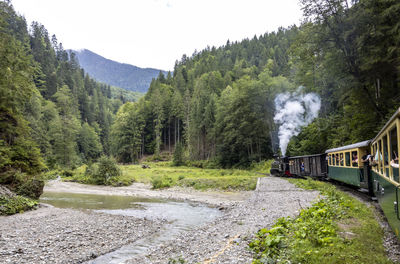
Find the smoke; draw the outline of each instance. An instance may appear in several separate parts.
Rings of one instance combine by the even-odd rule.
[[[303,87],[301,85],[294,93],[283,93],[276,95],[275,102],[276,113],[274,117],[274,121],[279,127],[278,135],[279,139],[279,145],[283,156],[285,156],[288,144],[291,137],[296,136],[300,133],[301,127],[308,125],[313,119],[317,117],[321,105],[321,101],[318,95],[314,93],[303,94]]]

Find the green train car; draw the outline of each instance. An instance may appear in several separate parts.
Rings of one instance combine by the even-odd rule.
[[[368,173],[364,173],[364,164],[360,158],[368,153],[370,140],[344,146],[338,148],[330,149],[325,152],[327,156],[328,170],[328,177],[331,179],[362,188],[368,189]]]
[[[399,238],[400,224],[399,204],[400,188],[398,157],[400,150],[399,146],[400,130],[400,107],[373,140],[356,143],[351,145],[327,150],[328,177],[335,180],[361,188],[368,189],[370,194],[376,196],[389,224]],[[368,157],[368,160],[362,160],[362,157]]]
[[[370,146],[372,155],[371,158],[371,172],[373,180],[373,191],[378,200],[383,211],[387,218],[390,225],[395,233],[399,237],[400,224],[399,207],[400,184],[399,175],[398,155],[400,151],[399,147],[400,129],[400,107],[373,140],[371,140]]]
[[[286,157],[276,161],[275,167],[271,170],[271,174],[284,171],[287,176],[308,175],[319,178],[325,178],[325,177],[364,189],[368,190],[369,195],[376,197],[387,219],[389,224],[399,239],[400,237],[400,214],[399,210],[400,194],[399,160],[400,146],[399,142],[400,136],[400,107],[376,136],[374,139],[332,149],[326,150],[325,154],[312,155],[292,157]],[[312,175],[308,171],[308,167],[310,157],[314,158],[312,168],[316,168]],[[276,168],[280,168],[279,172]]]

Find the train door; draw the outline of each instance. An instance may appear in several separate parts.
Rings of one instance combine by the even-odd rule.
[[[318,175],[318,171],[317,167],[318,161],[317,163],[316,157],[312,157],[310,158],[312,162],[311,176],[315,177],[316,176]]]
[[[369,179],[371,176],[369,169],[369,165],[368,162],[363,162],[363,157],[366,157],[367,153],[367,148],[361,148],[363,149],[358,149],[358,158],[359,156],[358,163],[363,167],[360,167],[359,171],[360,179],[360,187],[365,189],[369,189],[369,184],[370,186]]]

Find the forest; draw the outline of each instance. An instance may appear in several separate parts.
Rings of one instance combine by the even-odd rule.
[[[355,1],[331,0],[322,1],[301,0],[304,20],[300,26],[294,26],[234,43],[228,41],[223,47],[208,47],[200,52],[195,52],[189,57],[185,55],[175,63],[173,74],[161,75],[153,81],[146,96],[138,103],[124,105],[119,111],[111,131],[111,142],[113,153],[120,162],[134,162],[147,153],[158,153],[163,150],[172,151],[177,142],[182,142],[187,160],[205,160],[208,164],[226,167],[246,167],[252,162],[271,158],[276,149],[272,148],[277,129],[273,121],[275,96],[279,93],[296,90],[300,86],[305,86],[304,92],[313,92],[321,96],[322,106],[318,118],[290,140],[287,155],[299,155],[320,153],[328,148],[370,139],[382,126],[399,106],[400,99],[399,80],[399,52],[400,24],[399,19],[400,4],[396,1]]]
[[[129,93],[108,85],[96,82],[81,69],[73,53],[67,53],[54,34],[51,38],[44,26],[36,22],[32,23],[28,30],[25,19],[17,14],[8,1],[0,1],[0,145],[0,183],[18,186],[25,182],[28,186],[33,180],[41,179],[41,174],[46,171],[59,168],[73,168],[82,163],[88,163],[96,160],[102,155],[110,155],[110,128],[117,110],[132,97]]]
[[[319,116],[289,142],[287,155],[294,155],[318,153],[328,148],[369,139],[376,133],[400,105],[399,73],[400,67],[400,3],[396,0],[363,0],[355,1],[333,0],[300,0],[305,19],[302,23],[240,41],[228,41],[222,47],[208,47],[176,61],[174,71],[167,74],[160,73],[151,83],[146,95],[136,102],[130,102],[110,86],[96,82],[82,70],[74,54],[66,52],[55,36],[50,37],[44,26],[35,22],[28,29],[25,19],[16,13],[8,0],[0,2],[0,171],[2,182],[17,181],[22,178],[33,179],[45,171],[58,168],[71,169],[97,161],[101,156],[113,156],[119,163],[137,163],[143,156],[152,155],[158,160],[163,152],[181,151],[180,158],[204,167],[245,168],[253,163],[272,158],[275,150],[273,144],[277,129],[274,123],[274,99],[278,93],[294,91],[300,86],[305,86],[304,91],[317,93],[322,100]]]

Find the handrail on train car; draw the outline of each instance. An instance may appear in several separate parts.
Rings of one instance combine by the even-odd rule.
[[[396,201],[394,205],[394,209],[398,220],[400,220],[399,207],[399,194],[400,184],[396,186]]]

